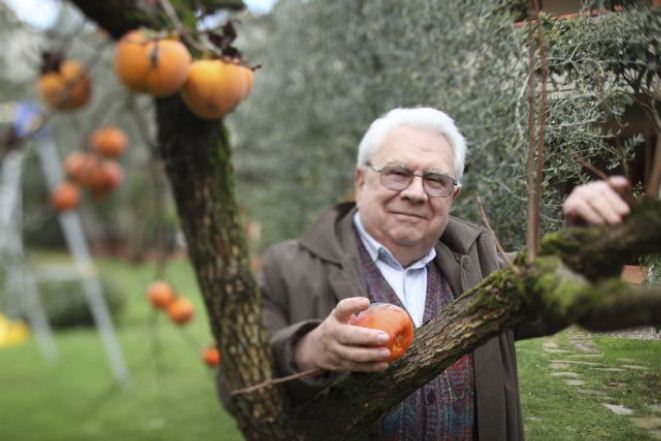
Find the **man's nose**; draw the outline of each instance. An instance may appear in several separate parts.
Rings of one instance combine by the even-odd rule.
[[[428,196],[424,188],[424,182],[422,177],[415,175],[410,184],[405,189],[401,191],[400,195],[404,198],[411,200],[413,202],[423,202],[427,200]]]

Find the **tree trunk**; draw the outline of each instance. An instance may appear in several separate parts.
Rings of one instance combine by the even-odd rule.
[[[509,269],[495,273],[457,299],[446,312],[416,332],[414,343],[402,359],[382,374],[352,374],[333,386],[327,396],[301,408],[290,407],[281,386],[266,387],[233,397],[236,418],[245,438],[254,440],[343,439],[358,435],[409,394],[434,377],[457,359],[492,337],[515,327],[522,321],[542,316],[557,323],[580,323],[594,328],[609,329],[661,322],[661,296],[654,292],[634,290],[620,283],[601,280],[603,275],[614,276],[626,258],[661,249],[661,204],[647,201],[620,227],[584,230],[577,229],[551,235],[541,245],[540,256],[530,265],[524,265],[524,258],[516,259],[522,274],[516,275]],[[190,256],[211,322],[211,327],[223,355],[222,370],[231,391],[271,380],[274,371],[271,350],[261,315],[259,293],[249,269],[249,261],[238,210],[228,134],[220,121],[204,121],[192,116],[178,96],[156,100],[159,146],[171,184]],[[157,26],[162,15],[144,7],[142,1],[99,2],[72,0],[87,15],[117,38],[130,29],[143,25]]]
[[[262,322],[258,290],[250,269],[246,245],[235,199],[235,187],[228,136],[221,122],[200,120],[191,114],[178,96],[157,101],[158,139],[172,187],[181,223],[186,239],[188,254],[192,261],[211,321],[211,326],[223,357],[222,369],[230,389],[244,388],[271,377],[273,370],[272,359],[268,336]],[[248,439],[294,439],[293,433],[289,432],[284,398],[280,388],[266,388],[255,394],[238,396],[233,402],[241,430]]]

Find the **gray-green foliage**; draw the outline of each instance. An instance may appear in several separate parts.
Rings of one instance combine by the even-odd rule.
[[[37,283],[37,287],[40,303],[48,318],[50,324],[57,328],[67,328],[79,326],[94,326],[92,315],[84,294],[82,280],[67,280],[65,281],[46,281]],[[100,278],[104,300],[114,321],[120,318],[125,308],[126,302],[126,292],[120,288],[114,283],[106,278]],[[0,309],[4,312],[9,312],[27,318],[25,311],[21,311],[15,301],[27,301],[22,298],[9,297],[5,289],[5,274],[0,273]]]
[[[454,214],[479,222],[475,198],[479,194],[502,242],[509,247],[521,247],[525,237],[526,167],[528,140],[528,109],[527,94],[528,60],[526,27],[515,26],[515,14],[507,1],[462,0],[358,1],[280,0],[269,17],[261,18],[253,27],[261,29],[261,38],[248,38],[244,45],[251,61],[264,65],[257,73],[253,94],[230,119],[237,134],[237,163],[243,200],[251,213],[264,223],[264,244],[286,237],[299,236],[323,207],[350,195],[357,143],[371,121],[395,106],[434,106],[453,116],[469,142],[468,166],[461,195],[454,207]],[[559,204],[571,184],[589,178],[571,155],[575,152],[609,169],[617,167],[619,151],[612,146],[613,129],[602,129],[608,121],[620,119],[627,104],[632,104],[631,91],[613,71],[613,57],[634,40],[647,44],[659,40],[659,15],[642,6],[632,11],[544,24],[549,64],[554,73],[547,107],[545,197],[541,223],[545,230],[559,227]],[[630,156],[633,141],[621,149]]]
[[[73,281],[40,283],[38,288],[41,302],[52,326],[59,328],[67,328],[77,326],[93,326],[94,324],[90,309],[86,301],[81,281],[71,280]],[[105,301],[112,316],[115,321],[119,318],[124,309],[126,302],[126,293],[108,280],[101,279]]]
[[[38,49],[43,40],[43,36],[22,23],[4,2],[0,2],[0,40],[2,44],[2,51],[0,51],[0,120],[9,120],[9,109],[4,108],[3,104],[10,100],[24,98],[29,89],[30,84],[38,75],[32,70],[37,68]]]

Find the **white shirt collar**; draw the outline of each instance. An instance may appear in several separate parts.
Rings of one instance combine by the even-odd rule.
[[[372,260],[376,262],[380,260],[392,267],[403,271],[406,269],[419,269],[423,268],[436,257],[436,252],[433,246],[424,256],[406,268],[404,268],[388,249],[373,238],[363,227],[359,212],[357,211],[354,216],[353,221],[354,225],[357,229],[365,247]]]

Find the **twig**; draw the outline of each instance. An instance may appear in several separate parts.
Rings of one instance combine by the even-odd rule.
[[[114,108],[117,103],[117,97],[115,92],[107,94],[102,100],[100,104],[89,118],[87,118],[87,128],[81,133],[85,134],[81,140],[80,150],[87,150],[89,143],[89,139],[95,128],[96,127],[102,126],[106,116]]]
[[[157,259],[155,279],[162,279],[164,275],[168,257],[171,253],[171,247],[167,242],[165,220],[165,188],[161,171],[160,163],[158,160],[156,141],[152,140],[147,132],[148,125],[141,110],[136,107],[133,102],[131,109],[140,135],[144,144],[148,147],[149,157],[148,161],[149,173],[155,195],[154,200],[154,212],[161,215],[157,217],[158,227],[159,254]]]
[[[162,279],[164,275],[167,263],[167,259],[171,252],[170,246],[167,243],[164,211],[165,213],[165,190],[158,160],[157,145],[147,132],[148,125],[141,110],[132,102],[130,107],[140,136],[143,142],[148,148],[149,157],[148,161],[149,173],[155,195],[154,200],[154,211],[161,216],[157,217],[158,227],[159,252],[157,260],[155,279]]]
[[[231,396],[242,394],[249,393],[269,386],[278,384],[309,376],[313,376],[318,374],[322,372],[322,369],[315,368],[295,374],[270,380],[245,388],[235,390],[231,392]]]
[[[541,71],[541,91],[539,115],[539,121],[537,145],[535,181],[534,206],[533,213],[535,217],[534,225],[535,229],[534,233],[535,237],[535,255],[537,252],[539,237],[539,231],[541,208],[543,172],[545,133],[546,95],[546,85],[548,74],[545,58],[546,56],[543,31],[539,15],[540,7],[540,0],[533,0],[535,11],[537,32],[538,30],[539,56]]]
[[[607,182],[609,178],[605,173],[592,165],[586,161],[586,159],[579,155],[575,154],[574,153],[574,158],[584,167],[601,179]]]
[[[624,174],[627,179],[633,179],[630,169],[628,165],[626,155],[623,148],[622,143],[620,138],[616,138],[615,143],[623,170]]]
[[[160,315],[158,311],[152,309],[152,310],[149,322],[149,332],[151,337],[150,341],[151,345],[151,353],[156,365],[157,375],[158,379],[162,382],[160,390],[166,389],[167,385],[167,378],[166,371],[162,356],[163,351],[163,347],[159,332],[158,331],[158,316]]]
[[[514,274],[519,275],[521,274],[520,270],[513,263],[509,257],[504,250],[502,246],[490,224],[485,211],[480,197],[478,195],[477,201],[483,221],[485,225],[495,242],[497,248],[502,257],[508,266]]]
[[[181,33],[183,29],[183,25],[181,21],[177,15],[175,10],[169,0],[159,0],[159,2],[170,19],[174,25],[177,33]]]
[[[174,25],[177,33],[179,35],[189,44],[200,52],[204,52],[208,50],[193,38],[191,37],[191,33],[185,29],[174,8],[169,0],[159,0],[159,2]]]
[[[661,180],[661,133],[657,132],[656,149],[655,147],[654,159],[652,167],[652,173],[647,183],[646,195],[652,198],[659,198],[659,191]]]
[[[192,334],[188,333],[182,326],[177,326],[177,328],[180,332],[180,333],[188,345],[195,353],[199,355],[201,347],[202,348],[203,347]]]
[[[167,237],[167,229],[165,211],[165,189],[163,183],[163,179],[157,159],[151,154],[149,160],[149,167],[150,175],[155,194],[154,201],[154,210],[159,215],[157,218],[158,242],[159,251],[156,264],[156,273],[155,278],[160,279],[164,278],[165,271],[169,256],[172,250],[171,246],[168,242]]]
[[[535,207],[535,196],[536,190],[534,176],[535,131],[535,66],[534,51],[535,53],[532,25],[531,20],[537,17],[534,6],[534,0],[528,0],[528,13],[529,17],[527,29],[529,50],[528,53],[529,69],[528,84],[528,125],[529,139],[527,167],[528,171],[527,177],[528,193],[527,216],[527,261],[529,264],[533,262],[537,254],[538,243],[537,238],[538,229],[536,223],[536,217],[534,213]]]
[[[147,131],[149,126],[147,121],[144,117],[144,115],[141,110],[137,108],[136,104],[132,99],[130,106],[131,112],[134,117],[133,120],[136,123],[136,127],[141,138],[144,144],[149,148],[150,152],[150,156],[157,154],[157,143],[152,139]]]
[[[584,167],[590,171],[594,174],[600,179],[607,183],[612,189],[618,193],[620,193],[620,190],[614,187],[610,181],[608,175],[594,166],[587,162],[587,160],[580,155],[574,154],[574,158]],[[630,189],[624,193],[623,196],[626,202],[630,205],[634,202],[635,198],[634,197],[631,189]]]

